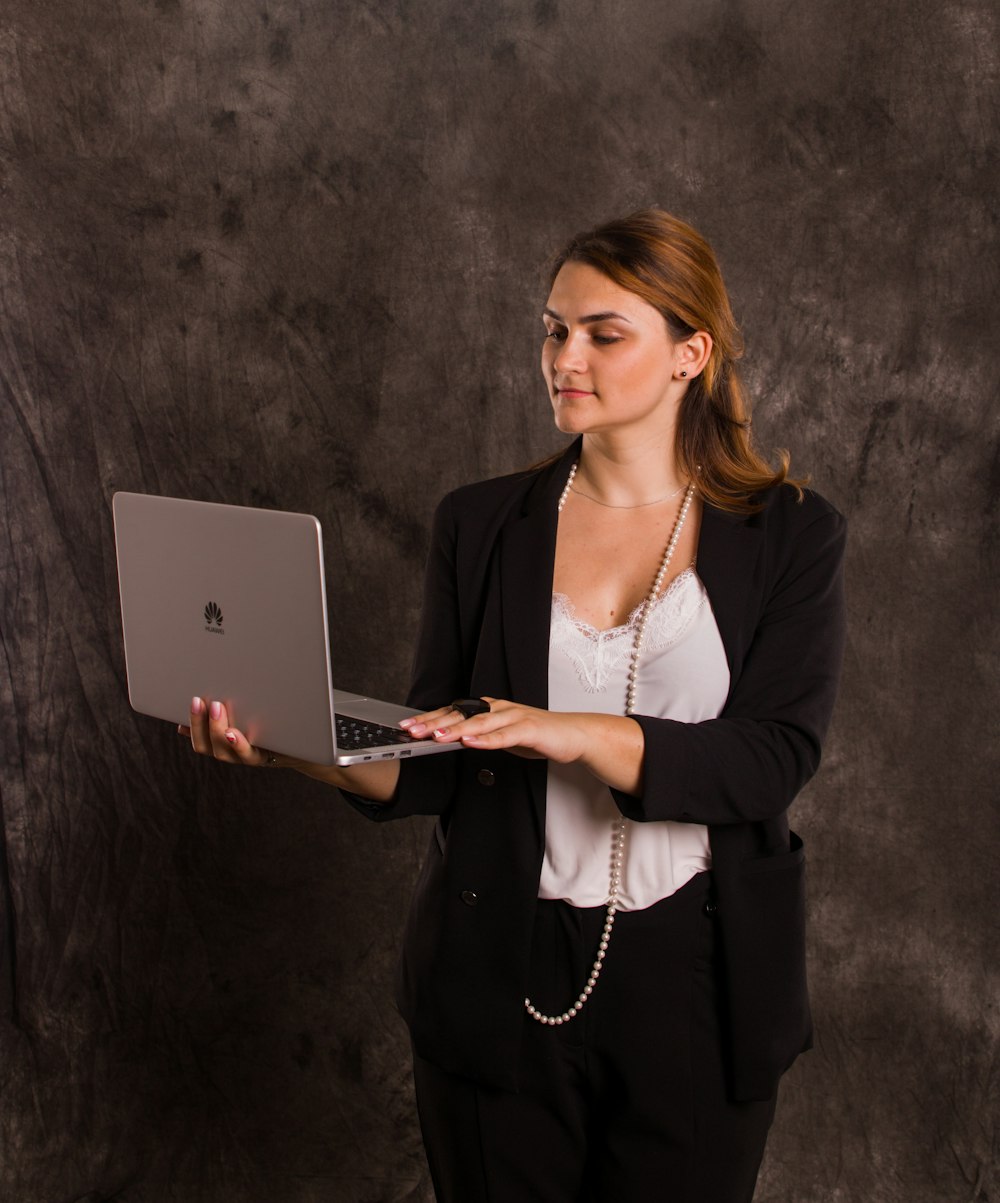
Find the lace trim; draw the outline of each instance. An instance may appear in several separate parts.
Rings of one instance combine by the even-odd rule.
[[[550,649],[559,651],[571,661],[585,690],[592,693],[604,692],[612,676],[630,656],[642,604],[633,610],[626,624],[602,631],[577,618],[570,599],[564,594],[554,592],[550,632]],[[688,568],[678,575],[653,604],[646,626],[643,642],[643,652],[659,652],[679,641],[690,626],[706,598],[703,590],[688,587],[697,580],[694,568]]]

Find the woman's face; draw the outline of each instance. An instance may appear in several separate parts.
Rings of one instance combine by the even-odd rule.
[[[664,317],[652,306],[588,264],[567,261],[558,272],[543,313],[546,334],[541,359],[558,429],[566,433],[606,433],[617,431],[655,432],[673,426],[676,409],[688,383],[680,375],[690,357],[688,344],[672,341]]]

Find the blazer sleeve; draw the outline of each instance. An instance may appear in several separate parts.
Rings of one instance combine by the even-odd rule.
[[[406,704],[419,709],[431,709],[468,693],[468,672],[463,657],[456,569],[457,534],[453,498],[449,494],[438,506],[433,521],[430,547],[425,575],[422,615],[414,661],[412,682]],[[347,791],[341,791],[348,802],[366,816],[376,821],[384,821],[418,814],[439,815],[448,807],[456,788],[458,763],[461,751],[428,755],[400,761],[400,776],[395,796],[388,803],[376,803]]]
[[[822,741],[831,718],[845,642],[845,614],[843,576],[846,522],[837,511],[823,503],[822,511],[791,534],[770,536],[785,545],[771,551],[775,566],[742,664],[737,668],[726,705],[718,718],[694,724],[636,715],[645,737],[643,788],[638,796],[612,791],[621,813],[636,821],[669,820],[716,825],[773,819],[785,811],[819,765]]]

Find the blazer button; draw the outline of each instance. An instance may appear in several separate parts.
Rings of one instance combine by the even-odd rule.
[[[495,777],[492,771],[484,768],[478,771],[477,775],[477,779],[480,784],[484,786],[492,786],[495,782]]]
[[[703,908],[703,914],[711,919],[717,914],[718,908],[716,901],[709,900],[704,903]]]
[[[465,890],[460,895],[461,899],[467,906],[474,907],[478,904],[478,895],[473,891],[469,890]]]

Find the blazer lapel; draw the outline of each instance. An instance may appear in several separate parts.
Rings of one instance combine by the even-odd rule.
[[[755,580],[757,564],[762,547],[761,531],[748,525],[745,517],[704,505],[697,555],[697,571],[707,591],[726,654],[734,684],[745,650],[746,631],[754,629],[756,618],[747,611],[748,595]]]
[[[577,440],[537,482],[527,495],[519,516],[505,527],[501,536],[500,560],[503,634],[512,698],[527,705],[545,708],[548,704],[548,662],[552,588],[559,499],[571,466],[580,452]]]

